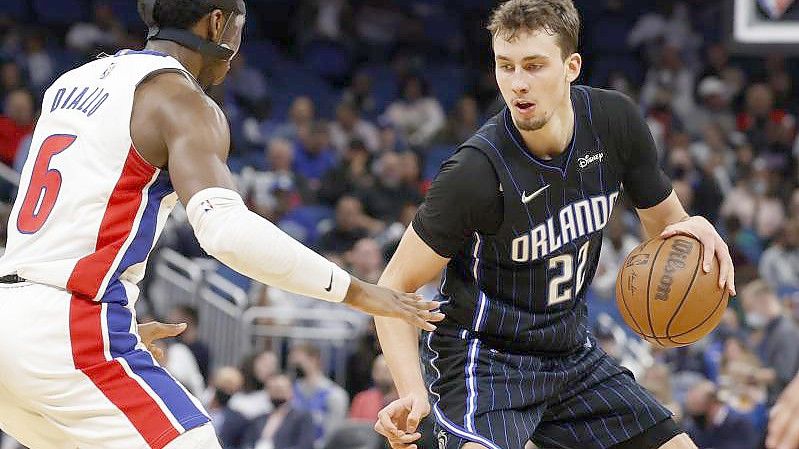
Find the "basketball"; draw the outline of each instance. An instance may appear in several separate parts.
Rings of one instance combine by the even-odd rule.
[[[667,239],[655,238],[643,243],[634,249],[627,257],[618,273],[616,288],[617,305],[624,320],[633,330],[649,342],[662,347],[677,347],[692,344],[710,333],[719,324],[728,302],[728,291],[718,287],[719,264],[714,256],[710,272],[704,273],[702,266],[702,244],[691,236],[677,235]]]

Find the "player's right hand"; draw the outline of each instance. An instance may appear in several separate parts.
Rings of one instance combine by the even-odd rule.
[[[388,439],[392,449],[419,449],[415,443],[422,435],[416,431],[422,419],[430,413],[430,405],[427,396],[413,395],[407,395],[390,403],[378,413],[378,420],[374,427],[376,431]]]
[[[438,322],[444,319],[444,314],[434,311],[439,308],[440,303],[433,301],[426,301],[418,295],[409,293],[399,293],[393,290],[367,283],[353,277],[350,287],[345,298],[344,303],[355,309],[371,315],[398,318],[402,319],[410,324],[423,330],[432,331],[437,328],[432,323]]]

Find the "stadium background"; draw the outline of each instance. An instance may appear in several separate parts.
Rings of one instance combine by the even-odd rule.
[[[747,54],[731,54],[729,1],[687,1],[575,0],[583,20],[581,47],[585,65],[579,83],[621,90],[637,100],[655,138],[663,165],[687,209],[714,222],[733,251],[739,293],[755,278],[764,281],[778,298],[770,312],[734,300],[720,328],[700,343],[679,350],[657,351],[639,342],[621,322],[612,296],[619,262],[641,239],[633,211],[619,208],[606,231],[601,264],[589,295],[592,325],[607,351],[621,360],[690,428],[700,448],[735,449],[759,448],[769,405],[799,367],[799,187],[797,125],[799,61],[762,46]],[[485,0],[250,0],[244,45],[225,84],[209,93],[223,106],[233,130],[230,165],[251,208],[368,282],[376,280],[443,159],[501,106],[494,80],[489,38],[483,26],[495,2]],[[295,386],[294,404],[304,415],[317,448],[378,448],[369,428],[377,410],[394,394],[384,364],[375,359],[379,351],[369,319],[356,313],[258,285],[207,258],[178,210],[153,255],[137,308],[140,321],[155,319],[190,322],[190,329],[179,339],[168,343],[166,366],[208,405],[227,448],[253,448],[262,432],[271,395],[289,395],[279,384],[264,386],[277,373],[307,372]],[[15,176],[25,159],[42,92],[56,76],[99,54],[143,46],[144,30],[132,0],[3,0],[0,9],[0,159],[3,227],[15,194]],[[769,289],[752,288],[750,304],[769,304]],[[2,448],[16,448],[16,443],[5,437]],[[779,2],[762,1],[761,13]],[[432,297],[437,287],[432,284],[422,291]],[[785,17],[797,16],[795,4]]]

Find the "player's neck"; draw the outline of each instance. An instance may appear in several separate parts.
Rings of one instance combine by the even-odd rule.
[[[165,53],[173,57],[184,66],[184,68],[196,78],[198,78],[203,62],[200,54],[181,45],[171,41],[161,40],[152,40],[147,43],[145,49]]]
[[[558,109],[544,127],[534,131],[519,131],[529,152],[540,159],[550,159],[559,155],[566,151],[571,141],[574,130],[574,124],[575,116],[571,102],[570,96],[567,95],[565,104]]]

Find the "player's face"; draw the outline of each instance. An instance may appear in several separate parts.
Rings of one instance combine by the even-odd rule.
[[[245,21],[245,15],[241,14],[235,14],[229,17],[212,15],[210,19],[211,21],[211,26],[215,28],[211,35],[219,37],[212,40],[221,46],[225,47],[234,51],[234,55],[231,59],[227,60],[210,59],[200,79],[202,85],[218,85],[222,83],[230,69],[230,63],[239,51],[241,45],[244,25]]]
[[[579,74],[581,61],[579,55],[575,53],[564,59],[556,37],[543,30],[520,33],[512,42],[498,35],[493,40],[496,79],[504,100],[510,109],[516,126],[522,131],[534,131],[544,127],[560,107],[570,107],[568,94],[570,83],[576,79]]]

